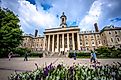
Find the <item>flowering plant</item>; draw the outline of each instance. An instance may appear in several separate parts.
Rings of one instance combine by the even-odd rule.
[[[56,67],[51,64],[50,65],[43,68],[38,68],[34,71],[30,72],[25,72],[17,74],[17,73],[13,75],[12,75],[8,78],[11,80],[121,80],[121,63],[117,62],[117,63],[111,65],[95,66],[97,65],[89,66],[79,65],[67,66],[63,66],[63,64],[58,64]]]

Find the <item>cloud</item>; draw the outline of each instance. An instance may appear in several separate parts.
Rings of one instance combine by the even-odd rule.
[[[1,0],[1,6],[4,7],[8,8],[14,12],[15,14],[19,16],[21,27],[22,25],[21,29],[26,33],[30,33],[34,32],[35,29],[38,29],[41,34],[42,34],[45,28],[48,28],[59,27],[60,21],[60,17],[62,14],[62,12],[65,12],[65,14],[67,17],[67,24],[68,26],[72,26],[79,25],[80,29],[83,30],[92,30],[94,29],[93,24],[96,22],[100,25],[99,28],[104,26],[105,25],[110,24],[111,21],[108,21],[115,18],[120,18],[121,16],[121,8],[120,3],[121,5],[121,0],[14,0],[14,2],[13,2],[10,0]],[[121,23],[117,22],[115,24],[121,25]]]
[[[71,1],[67,0],[50,0],[52,1],[48,0],[40,0],[42,1],[36,0],[37,10],[40,12],[43,10],[48,13],[50,14],[54,14],[52,15],[57,18],[58,22],[57,20],[58,23],[57,24],[59,25],[60,19],[59,21],[61,14],[62,16],[62,12],[65,12],[65,14],[67,17],[67,22],[68,26],[72,26],[71,25],[74,21],[78,21],[76,23],[77,26],[78,24],[78,23],[82,17],[84,15],[85,15],[86,12],[93,2],[94,0],[84,0],[86,1],[82,0],[75,0],[77,1],[69,0]],[[46,9],[48,10],[44,10],[43,6],[40,4],[46,4],[50,6],[53,6]],[[57,27],[58,27],[58,26],[54,26]],[[88,3],[86,2],[88,1]],[[86,4],[86,8],[85,6]]]
[[[113,22],[116,22],[121,21],[121,18],[114,18],[109,21]]]
[[[110,18],[117,17],[121,16],[121,7],[120,3],[121,5],[121,0],[102,0],[103,4],[102,7],[102,11],[105,13],[101,14],[104,16],[101,18]]]
[[[58,22],[57,17],[50,13],[45,12],[41,7],[41,10],[37,11],[36,6],[37,5],[34,5],[29,2],[25,0],[20,0],[18,1],[16,0],[16,8],[18,4],[19,5],[17,11],[15,13],[19,16],[20,22],[22,28],[20,29],[23,29],[24,32],[29,33],[33,32],[35,29],[39,29],[41,32],[41,29],[56,27],[58,24]],[[10,2],[11,6],[6,6],[9,7],[13,11],[15,10],[13,10],[15,6],[14,7],[13,3]],[[2,4],[6,5],[4,7],[8,4],[6,3],[9,3],[9,0],[6,2]],[[42,31],[41,34],[43,33]]]
[[[90,30],[94,29],[93,24],[96,22],[98,22],[101,14],[101,8],[102,2],[101,4],[100,0],[98,0],[94,1],[94,2],[90,8],[90,9],[87,15],[85,15],[85,17],[80,21],[79,26],[81,29],[82,30]]]
[[[35,5],[36,4],[35,0],[25,0],[28,1],[32,4]]]
[[[14,13],[18,15],[20,20],[20,23],[24,32],[29,33],[33,32],[33,30],[37,28],[38,29],[41,31],[42,34],[41,28],[42,29],[56,27],[58,27],[60,23],[60,20],[59,20],[62,13],[64,10],[66,17],[67,15],[67,23],[69,23],[69,26],[73,25],[77,25],[80,20],[82,17],[86,12],[90,6],[93,2],[94,0],[84,0],[86,1],[80,0],[75,1],[71,0],[70,1],[66,0],[58,0],[60,1],[55,0],[49,1],[51,0],[40,0],[42,1],[38,0],[14,0],[14,2],[11,2],[10,0],[6,0],[1,4],[5,5],[2,7],[6,7],[12,10],[13,12],[14,10]],[[87,4],[89,4],[85,8],[83,7]],[[86,2],[88,1],[88,3]],[[81,9],[78,9],[79,8]]]

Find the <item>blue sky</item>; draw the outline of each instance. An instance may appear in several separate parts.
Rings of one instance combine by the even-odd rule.
[[[98,23],[99,29],[101,29],[105,26],[108,25],[112,25],[116,26],[121,27],[121,0],[0,0],[0,3],[1,7],[8,8],[14,12],[15,14],[19,16],[21,28],[25,33],[30,33],[34,34],[34,30],[37,29],[39,30],[39,34],[43,34],[43,32],[45,29],[46,28],[53,28],[60,27],[60,17],[63,11],[64,12],[67,17],[67,25],[69,26],[73,25],[74,26],[79,26],[81,30],[81,31],[90,30],[94,30],[94,28],[93,24],[96,22]]]

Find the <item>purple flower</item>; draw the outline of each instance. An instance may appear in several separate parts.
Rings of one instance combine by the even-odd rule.
[[[47,65],[44,69],[44,76],[48,76],[49,71]]]
[[[48,69],[49,71],[53,68],[52,63],[48,66]]]
[[[44,75],[47,76],[48,76],[48,72],[50,72],[46,69],[44,69]]]

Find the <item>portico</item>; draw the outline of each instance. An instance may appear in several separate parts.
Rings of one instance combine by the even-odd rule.
[[[46,33],[44,37],[45,37],[45,41],[44,46],[45,44],[44,50],[46,50],[54,52],[61,52],[62,51],[67,52],[69,50],[79,50],[78,38],[79,34],[78,36],[78,31],[71,31],[67,32],[60,32],[54,33],[52,32]]]
[[[61,20],[60,28],[57,28],[45,29],[44,36],[44,47],[43,49],[48,51],[55,52],[62,52],[62,51],[66,52],[70,50],[80,50],[80,43],[79,36],[80,28],[77,27],[79,26],[73,26],[67,27],[66,20],[67,19],[65,15],[64,16],[64,12],[61,17],[60,16]]]

